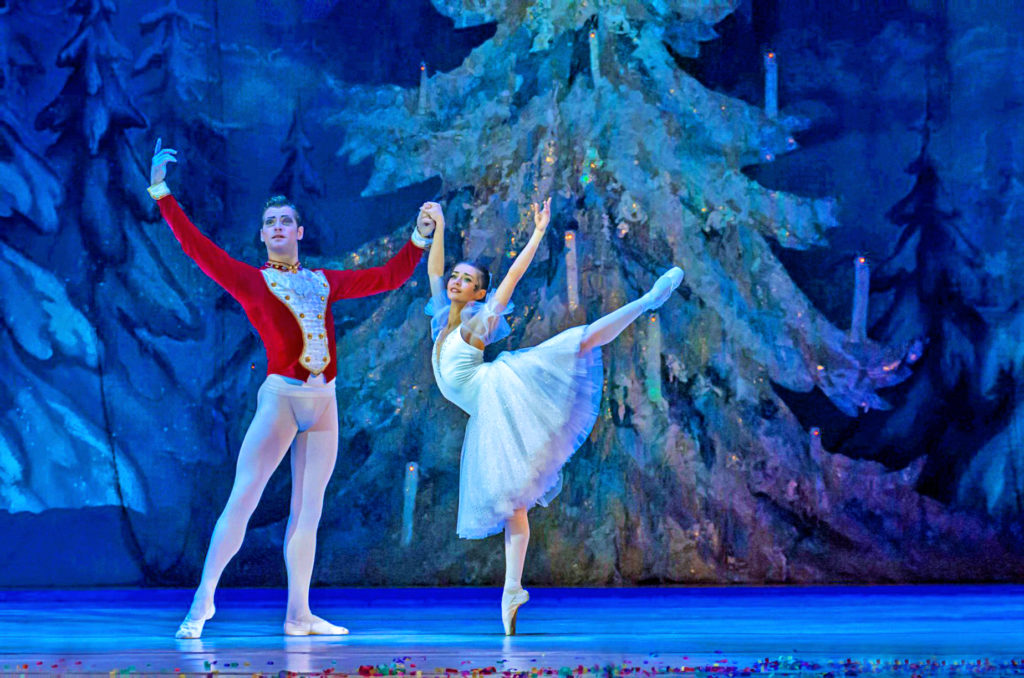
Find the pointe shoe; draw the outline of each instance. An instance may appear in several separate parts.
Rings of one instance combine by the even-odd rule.
[[[684,277],[684,271],[678,267],[672,267],[667,271],[657,280],[648,293],[644,295],[646,302],[646,306],[647,310],[653,310],[658,308],[668,300],[672,293],[681,283]]]
[[[287,619],[284,623],[284,634],[291,636],[326,635],[347,635],[349,632],[347,628],[332,624],[321,618],[312,615],[310,620],[295,621]]]
[[[175,639],[200,639],[205,622],[213,617],[215,613],[215,606],[211,604],[206,614],[196,620],[187,614],[175,634]]]
[[[529,594],[525,589],[512,590],[503,590],[501,605],[503,627],[506,636],[516,635],[516,620],[519,607],[529,601]]]

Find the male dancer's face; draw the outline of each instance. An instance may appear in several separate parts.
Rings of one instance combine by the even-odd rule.
[[[266,245],[269,259],[298,259],[298,241],[302,239],[303,233],[303,227],[298,224],[294,210],[289,206],[267,208],[264,213],[260,235],[260,239]]]

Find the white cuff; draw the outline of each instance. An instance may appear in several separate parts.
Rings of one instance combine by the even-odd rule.
[[[411,238],[414,245],[422,249],[427,249],[433,241],[433,237],[428,238],[423,236],[419,233],[418,228],[414,227]]]
[[[154,200],[158,200],[171,194],[172,193],[164,181],[157,184],[152,185],[147,188],[148,193]]]

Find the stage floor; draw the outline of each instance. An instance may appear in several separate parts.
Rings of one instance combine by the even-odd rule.
[[[500,589],[322,589],[313,591],[313,611],[351,630],[350,636],[291,638],[281,635],[284,591],[224,589],[217,593],[217,616],[207,624],[202,640],[178,641],[172,637],[192,595],[188,590],[0,590],[0,675],[163,672],[277,675],[281,672],[353,674],[368,666],[422,674],[481,671],[626,674],[679,673],[746,675],[745,671],[779,675],[851,676],[866,673],[914,678],[922,676],[982,674],[989,676],[1024,675],[1024,585],[955,586],[571,589],[531,588],[532,600],[520,610],[517,637],[503,636],[499,612]]]

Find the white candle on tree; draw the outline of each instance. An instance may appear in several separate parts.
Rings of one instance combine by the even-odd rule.
[[[824,456],[824,451],[821,439],[821,432],[819,427],[813,427],[810,431],[809,449],[811,458],[816,461],[820,462]]]
[[[660,327],[660,321],[657,313],[650,313],[647,319],[645,337],[645,386],[649,400],[656,403],[661,401],[663,397],[662,391],[661,374],[662,334]]]
[[[427,68],[425,62],[421,62],[420,67],[420,77],[418,93],[418,102],[417,111],[419,115],[425,114],[428,106],[428,93],[427,89],[428,85],[427,73],[426,72]]]
[[[416,495],[418,488],[418,472],[419,468],[417,462],[408,462],[405,466],[403,497],[402,527],[401,540],[402,547],[410,545],[413,534]]]
[[[773,50],[769,50],[764,54],[765,77],[765,112],[767,117],[771,120],[776,120],[778,116],[778,78],[776,54]]]
[[[570,311],[575,311],[579,304],[577,253],[577,230],[567,230],[565,234],[565,255],[567,286],[568,306]]]
[[[868,306],[870,279],[869,267],[865,257],[859,256],[854,259],[855,273],[854,296],[850,332],[849,336],[851,341],[861,343],[866,341],[867,335],[866,331],[867,327]]]
[[[600,50],[598,40],[598,35],[597,26],[589,31],[588,37],[589,39],[589,46],[590,64],[593,86],[597,88],[601,78],[600,67]]]

